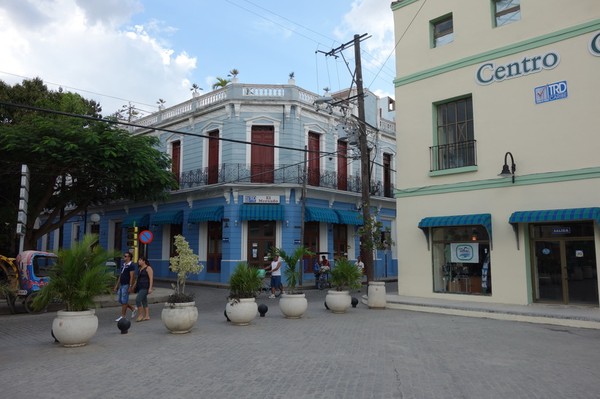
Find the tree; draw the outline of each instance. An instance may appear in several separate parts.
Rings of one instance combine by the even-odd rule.
[[[213,90],[220,89],[218,88],[223,88],[228,85],[231,81],[228,79],[217,77],[217,82],[214,83],[212,87]]]
[[[11,231],[15,233],[19,199],[20,171],[22,164],[27,164],[30,171],[28,211],[25,240],[25,248],[35,248],[37,240],[45,234],[59,228],[70,218],[85,211],[89,206],[109,203],[118,200],[158,200],[166,197],[169,190],[176,187],[176,182],[170,170],[170,158],[157,148],[159,141],[157,137],[133,135],[114,124],[101,119],[99,105],[74,93],[49,91],[41,79],[36,78],[11,87],[0,81],[0,120],[10,121],[0,124],[0,175],[2,183],[0,194],[0,224],[12,225]],[[79,117],[26,109],[17,105],[25,105],[78,115]],[[34,230],[34,224],[38,216],[41,222],[40,227]]]

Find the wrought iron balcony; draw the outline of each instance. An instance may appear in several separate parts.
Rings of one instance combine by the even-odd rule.
[[[217,167],[207,167],[183,172],[180,176],[179,185],[180,189],[187,189],[202,186],[209,186],[213,184],[244,183],[267,184],[296,184],[300,186],[308,176],[304,172],[304,166],[300,164],[283,164],[267,167],[261,164],[249,164],[229,163],[222,164]],[[338,190],[360,193],[362,186],[360,176],[349,175],[345,180],[341,180],[336,171],[323,171],[318,178],[318,184],[311,185]],[[371,195],[384,197],[393,198],[393,183],[385,184],[380,181],[371,181]]]
[[[437,171],[477,165],[477,161],[476,140],[470,140],[461,142],[430,147],[430,171]]]

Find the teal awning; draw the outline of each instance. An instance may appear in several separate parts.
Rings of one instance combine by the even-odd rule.
[[[349,225],[364,225],[362,215],[359,211],[343,210],[335,210],[339,218],[339,223]]]
[[[340,223],[338,215],[333,209],[316,207],[305,207],[305,221],[308,222],[314,221],[319,222],[333,223],[336,224]]]
[[[160,212],[153,215],[151,219],[151,224],[154,225],[177,224],[182,224],[183,220],[183,211],[178,211]]]
[[[223,217],[224,211],[224,206],[215,206],[213,207],[207,207],[196,209],[191,211],[188,217],[188,223],[196,223],[210,221],[221,221]]]
[[[241,206],[240,213],[240,220],[284,220],[284,207],[280,205],[262,204],[245,204]]]
[[[492,238],[492,233],[491,214],[484,214],[457,215],[451,216],[429,217],[424,218],[419,222],[418,227],[425,230],[431,227],[467,226],[470,225],[482,225],[487,229],[490,241]]]
[[[549,222],[579,221],[586,220],[592,220],[599,224],[600,224],[600,207],[592,207],[590,208],[578,208],[564,209],[544,210],[522,211],[514,212],[509,219],[509,223],[513,224],[522,223]]]
[[[149,215],[147,214],[145,215],[130,215],[126,216],[122,222],[122,227],[125,228],[129,228],[134,227],[134,225],[138,227],[148,227],[149,225]]]

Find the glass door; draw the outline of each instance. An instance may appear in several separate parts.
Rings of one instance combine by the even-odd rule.
[[[535,284],[536,300],[543,302],[561,302],[565,304],[598,304],[598,285],[594,240],[573,240],[565,239],[552,241],[536,241],[534,254],[535,274]]]
[[[597,272],[595,252],[594,241],[590,240],[584,240],[580,241],[565,241],[566,263],[566,267],[568,274],[568,297],[569,303],[598,304],[598,293]]]
[[[566,278],[566,275],[563,275],[563,271],[561,259],[561,241],[536,241],[534,254],[536,293],[536,301],[564,302],[563,282]]]

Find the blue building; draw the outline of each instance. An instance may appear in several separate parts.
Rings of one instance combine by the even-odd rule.
[[[65,225],[63,240],[65,248],[78,238],[84,230],[98,232],[102,247],[124,251],[128,248],[128,236],[134,226],[152,233],[152,242],[146,245],[140,244],[140,252],[145,251],[158,277],[174,277],[169,270],[169,257],[173,255],[173,236],[183,234],[205,267],[201,274],[190,279],[227,284],[232,271],[241,260],[260,267],[269,264],[268,251],[274,246],[290,251],[302,244],[334,261],[340,257],[356,259],[360,246],[358,230],[362,224],[361,201],[360,156],[356,147],[356,105],[341,100],[353,94],[346,91],[332,94],[333,101],[316,106],[317,94],[301,89],[291,81],[286,85],[255,85],[239,83],[235,80],[224,88],[200,96],[195,94],[190,100],[134,121],[138,127],[129,129],[133,135],[158,135],[163,149],[172,157],[172,170],[179,183],[179,188],[171,192],[168,201],[159,203],[116,203],[88,211],[88,215],[97,214],[95,218],[84,216]],[[393,100],[379,98],[367,91],[365,101],[371,162],[371,212],[383,226],[381,237],[388,243],[394,243],[396,206],[393,195],[395,140],[395,122],[386,118],[393,114]],[[375,253],[374,277],[378,278],[397,276],[397,258],[390,244]],[[313,280],[312,259],[305,259],[303,282]],[[51,247],[56,237],[50,237],[40,246]]]

